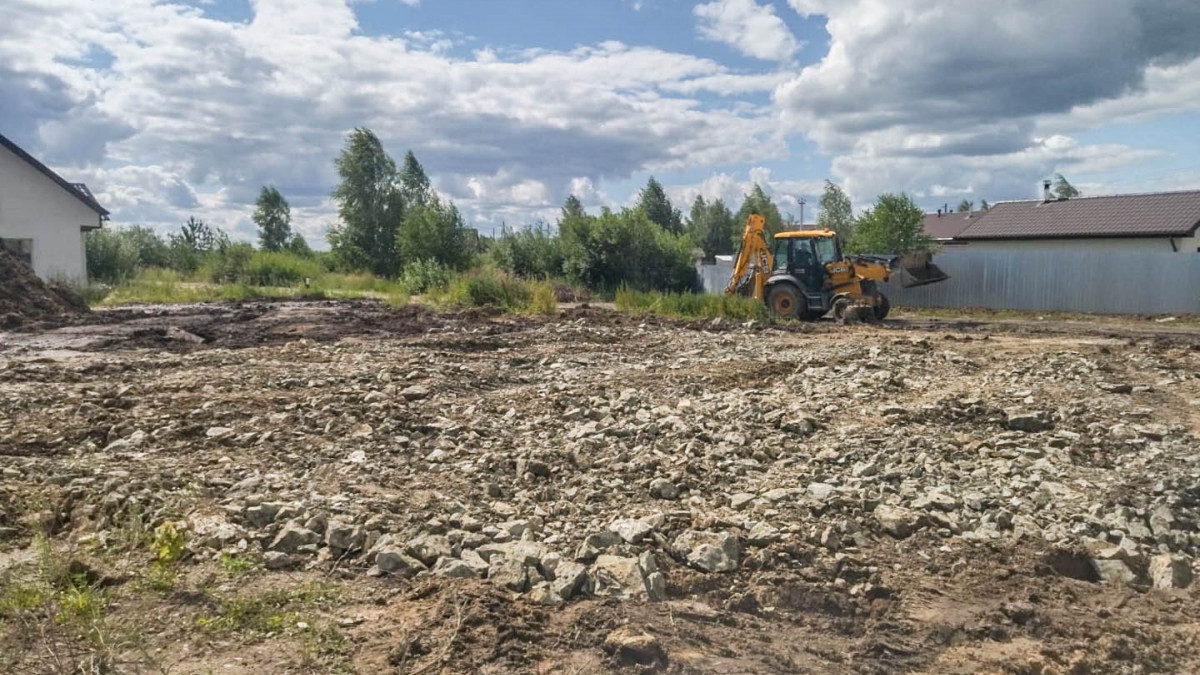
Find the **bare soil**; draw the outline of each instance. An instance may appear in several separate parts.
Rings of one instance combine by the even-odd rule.
[[[1200,673],[1200,603],[1193,588],[1150,589],[1146,580],[1101,583],[1090,565],[1090,540],[1133,541],[1107,514],[1147,514],[1160,502],[1172,505],[1176,530],[1134,545],[1139,556],[1193,550],[1200,441],[1200,334],[1142,319],[1073,323],[905,318],[874,326],[842,327],[829,322],[781,327],[635,317],[583,306],[548,319],[349,301],[246,303],[104,310],[0,331],[0,672],[683,673]],[[297,523],[319,514],[406,537],[451,529],[465,513],[489,524],[521,517],[545,524],[538,536],[569,560],[582,537],[620,517],[664,514],[666,526],[736,531],[744,542],[737,571],[708,574],[673,558],[648,538],[667,580],[665,601],[591,596],[548,606],[482,579],[381,576],[364,554],[299,553],[289,569],[266,570],[261,559],[277,529],[253,530],[241,520],[245,506],[272,499],[298,505]],[[929,506],[907,537],[889,535],[870,514],[877,502],[912,501],[934,485],[951,490],[959,501],[945,516]],[[575,445],[575,409],[635,396],[628,427],[602,444]],[[104,611],[80,623],[47,571],[73,561],[103,599]],[[1023,437],[1006,430],[996,411],[1014,406],[1051,413],[1055,430]],[[763,420],[775,408],[811,414],[817,429],[795,439]],[[610,645],[617,631],[650,637],[663,656],[643,661]],[[183,556],[163,562],[157,525],[188,522]],[[203,544],[205,517],[239,524],[243,543]],[[763,545],[746,544],[750,521],[770,523],[784,535]],[[683,492],[672,502],[651,496],[645,485],[667,475]],[[691,414],[688,431],[645,433],[646,424],[667,427],[667,410]],[[839,487],[834,501],[819,503],[799,495],[815,480]],[[517,473],[517,456],[544,458],[549,476]],[[978,509],[965,505],[984,479],[995,489]],[[1042,503],[1034,495],[1053,483],[1072,494]],[[12,601],[20,590],[51,588],[37,603]],[[736,492],[757,496],[746,512],[729,508]],[[396,392],[417,383],[431,396],[406,401]],[[1006,509],[1018,524],[998,531],[992,517]],[[1149,428],[1112,442],[1110,428]],[[765,495],[777,486],[795,490],[780,501]],[[256,477],[251,498],[237,486]]]

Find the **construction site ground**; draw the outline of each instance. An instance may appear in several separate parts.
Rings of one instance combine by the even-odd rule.
[[[829,321],[783,325],[670,320],[575,306],[549,318],[325,301],[122,308],[65,317],[0,333],[0,672],[363,673],[1147,673],[1200,671],[1200,603],[1190,582],[1200,541],[1200,332],[1194,323],[1127,319],[1076,322],[901,315],[880,325],[841,326]]]

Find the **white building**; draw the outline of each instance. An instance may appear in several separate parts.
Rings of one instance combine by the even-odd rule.
[[[1056,251],[1091,252],[1114,251],[1169,252],[1197,254],[1200,250],[1200,190],[1074,198],[1059,200],[1048,196],[1042,200],[1003,202],[994,205],[989,211],[978,213],[962,231],[954,236],[955,250]]]
[[[107,218],[109,212],[98,204],[85,185],[69,183],[7,138],[0,134],[0,245],[31,264],[35,272],[43,279],[82,283],[86,281],[86,259],[84,237],[86,231],[99,228]]]

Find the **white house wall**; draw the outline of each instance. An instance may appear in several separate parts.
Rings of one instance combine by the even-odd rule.
[[[82,228],[88,226],[95,227],[99,222],[98,214],[54,181],[5,148],[0,147],[0,238],[33,239],[33,269],[41,278],[49,280],[61,280],[79,283],[86,281],[86,264]]]
[[[1017,240],[972,240],[967,242],[965,246],[944,246],[942,252],[949,253],[955,251],[1036,251],[1059,252],[1097,252],[1120,251],[1147,252],[1172,252],[1171,239],[1162,238],[1105,238],[1083,239],[1039,239]],[[1174,238],[1174,242],[1179,251],[1195,253],[1200,246],[1200,236],[1187,238]]]

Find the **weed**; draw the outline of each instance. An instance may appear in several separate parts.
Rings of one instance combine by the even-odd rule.
[[[173,564],[181,558],[184,551],[185,541],[185,533],[172,522],[165,522],[155,528],[152,538],[151,547],[157,561],[164,564]]]
[[[327,584],[312,584],[289,590],[272,591],[256,596],[236,596],[218,600],[218,612],[198,618],[196,624],[199,628],[218,634],[236,633],[252,638],[290,630],[298,624],[315,625],[312,621],[306,620],[303,611],[322,606],[340,597],[340,588]]]
[[[532,313],[544,315],[556,315],[558,310],[557,297],[554,284],[549,281],[542,281],[534,284],[532,298],[529,305],[529,309]]]
[[[223,553],[220,558],[220,564],[224,570],[232,574],[241,574],[258,569],[261,565],[260,561],[252,557],[248,556]]]
[[[615,302],[618,311],[633,313],[644,313],[688,319],[723,318],[739,321],[757,320],[768,321],[772,318],[763,302],[740,296],[686,293],[671,293],[636,291],[625,285],[616,291]]]

